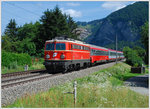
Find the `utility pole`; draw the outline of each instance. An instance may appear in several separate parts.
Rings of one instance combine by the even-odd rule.
[[[117,63],[117,56],[118,58],[117,49],[117,35],[116,33],[115,40],[115,41],[112,40],[106,37],[103,37],[106,39],[112,42],[113,42],[116,47],[116,65]],[[116,41],[116,45],[115,43]],[[114,49],[115,49],[115,48],[114,47]]]
[[[118,58],[117,49],[117,34],[116,37],[116,65],[117,63],[117,56]]]

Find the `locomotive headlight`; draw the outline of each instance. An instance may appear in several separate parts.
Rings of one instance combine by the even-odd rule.
[[[56,57],[57,55],[57,53],[53,53],[53,57]]]
[[[60,58],[63,59],[65,58],[65,55],[63,54],[61,54]]]
[[[49,59],[50,57],[50,55],[48,53],[46,56],[46,59]]]

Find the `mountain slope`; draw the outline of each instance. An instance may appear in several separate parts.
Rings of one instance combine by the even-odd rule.
[[[86,42],[92,44],[100,46],[104,46],[106,47],[113,48],[114,50],[114,45],[115,37],[117,34],[119,47],[120,51],[123,47],[124,46],[134,46],[135,44],[140,45],[140,29],[143,24],[147,21],[148,21],[148,2],[137,2],[135,3],[112,13],[105,18],[104,19],[96,20],[91,22],[85,23],[84,21],[84,25],[80,22],[78,22],[78,26],[86,28],[87,27],[91,27],[86,29],[89,29],[87,30],[92,32],[92,33],[89,37],[85,39]],[[113,41],[110,41],[111,39]],[[109,38],[110,40],[108,40]]]

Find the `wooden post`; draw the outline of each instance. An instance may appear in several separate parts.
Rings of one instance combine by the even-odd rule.
[[[76,96],[77,98],[77,82],[75,80],[74,85],[74,107],[76,107],[76,102],[77,100]]]
[[[27,71],[28,69],[28,65],[25,65],[24,70]]]
[[[74,91],[72,92],[65,92],[65,94],[74,94],[74,109],[76,107],[77,97],[77,82],[75,80],[73,86],[74,87]]]

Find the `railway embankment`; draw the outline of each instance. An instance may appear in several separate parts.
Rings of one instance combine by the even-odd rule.
[[[35,108],[45,107],[49,108],[58,107],[56,108],[65,107],[74,107],[74,102],[73,95],[71,94],[64,94],[64,93],[73,91],[73,80],[77,80],[77,98],[76,107],[85,107],[83,108],[90,107],[110,107],[125,107],[137,107],[148,107],[149,100],[147,96],[139,94],[131,90],[127,87],[123,85],[124,80],[126,80],[131,77],[139,75],[140,74],[131,74],[130,71],[130,66],[126,64],[122,63],[120,63],[116,65],[113,65],[116,63],[107,63],[109,64],[105,64],[78,71],[69,72],[69,73],[61,75],[55,77],[29,83],[2,90],[3,99],[2,100],[3,105],[10,104],[12,104],[5,107],[22,107]],[[17,97],[19,99],[16,101]]]
[[[37,81],[29,82],[22,84],[7,88],[3,88],[1,91],[2,97],[1,95],[1,100],[2,106],[6,106],[6,105],[14,103],[15,101],[21,97],[28,95],[33,94],[44,91],[47,91],[52,87],[56,85],[59,85],[69,81],[75,80],[74,79],[83,77],[95,72],[99,71],[99,70],[107,68],[112,66],[116,63],[114,62],[112,63],[102,64],[102,65],[91,67],[86,69],[82,69],[79,71],[68,72],[68,73],[52,77],[48,78],[45,78]]]

